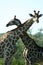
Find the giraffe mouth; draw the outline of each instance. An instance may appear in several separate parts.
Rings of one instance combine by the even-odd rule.
[[[39,20],[35,20],[37,21],[38,24],[39,22]]]
[[[10,26],[8,25],[7,23],[6,27]]]

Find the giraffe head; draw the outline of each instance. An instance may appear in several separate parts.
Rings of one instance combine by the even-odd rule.
[[[39,20],[39,19],[43,14],[39,14],[40,11],[36,12],[34,9],[34,16],[33,14],[29,14],[32,18],[33,16],[33,21],[36,21],[38,24]]]
[[[13,25],[15,25],[19,26],[21,23],[22,22],[18,19],[16,19],[16,15],[15,15],[13,20],[11,20],[7,25],[6,23],[6,27]]]

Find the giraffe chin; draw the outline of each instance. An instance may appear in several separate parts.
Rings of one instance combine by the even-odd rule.
[[[39,20],[37,20],[37,23],[39,23]]]

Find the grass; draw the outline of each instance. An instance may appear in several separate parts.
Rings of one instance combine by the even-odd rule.
[[[0,58],[0,65],[3,65],[4,63],[4,59],[2,58]]]
[[[12,64],[10,65],[25,65],[24,60],[25,59],[18,59],[18,60],[14,58],[13,57]],[[3,65],[4,63],[4,59],[2,58],[0,58],[0,65]],[[41,65],[39,63],[35,63],[34,65]]]

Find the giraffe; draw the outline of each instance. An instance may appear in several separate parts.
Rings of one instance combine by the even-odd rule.
[[[26,57],[27,55],[26,55],[28,50],[27,47],[29,45],[27,44],[28,42],[25,44],[25,42],[24,41],[26,41],[25,39],[25,37],[24,37],[23,38],[21,37],[21,39],[23,39],[22,41],[24,42],[24,45],[25,45],[25,49],[24,49],[23,55],[24,55],[24,57]],[[27,58],[25,58],[25,62],[27,62],[25,64],[27,63],[27,65],[31,62]],[[26,36],[26,38],[28,38],[28,40],[27,41],[30,39],[32,39],[30,37],[28,38],[28,36],[26,32],[24,32],[23,34],[25,33],[25,35],[24,36]],[[14,21],[13,22],[11,21],[10,23],[8,23],[10,27],[10,24],[12,22],[12,25]],[[36,11],[34,11],[36,15],[37,14]],[[29,15],[34,16],[32,14]],[[40,16],[42,16],[42,14]],[[31,43],[32,40],[30,42]],[[39,14],[39,11],[38,11]],[[15,23],[14,24],[15,25]],[[19,26],[17,25],[17,26]],[[38,22],[39,22],[39,21]],[[17,23],[17,22],[16,22]],[[22,36],[22,35],[21,36]],[[24,38],[24,39],[23,39]],[[23,41],[24,40],[24,41]],[[40,53],[39,54],[40,54]],[[31,54],[30,54],[31,55]]]
[[[16,29],[13,29],[13,30],[9,31],[2,37],[0,41],[0,49],[2,50],[2,52],[0,52],[0,54],[4,55],[4,60],[5,60],[5,62],[4,65],[11,65],[12,56],[13,56],[13,54],[15,53],[15,50],[17,47],[16,47],[16,44],[15,44],[20,37],[20,35],[21,35],[23,31],[27,31],[29,27],[33,24],[34,21],[37,21],[38,22],[39,17],[41,17],[42,15],[40,15],[38,14],[38,16],[36,16],[36,14],[32,15],[31,13],[30,16],[33,16],[33,18],[29,20],[28,20],[24,23],[20,25],[18,25],[18,27]],[[13,21],[17,21],[17,19]],[[30,24],[29,24],[30,21]],[[4,37],[6,37],[4,38]],[[16,47],[16,48],[15,48]],[[2,53],[3,53],[3,54]]]
[[[5,34],[0,38],[0,43],[1,43],[0,45],[0,57],[3,57],[3,52],[2,52],[2,48],[4,48],[5,44],[1,43],[3,41],[3,39],[5,39],[7,36],[8,33]],[[14,16],[14,20],[16,20],[16,21],[14,21],[14,23],[12,23],[13,21],[12,22],[10,21],[11,23],[10,23],[10,27],[11,25],[14,25],[14,24],[17,25],[17,26],[21,24],[20,20],[19,19],[16,19],[16,15]],[[9,24],[7,24],[7,27]],[[15,22],[17,21],[18,23]],[[12,23],[12,24],[11,24]]]
[[[23,55],[25,59],[25,65],[34,65],[35,62],[38,62],[43,61],[43,47],[38,46],[34,40],[34,39],[31,38],[27,33],[23,31],[24,34],[20,35],[21,38],[25,46],[24,53],[23,51]]]

